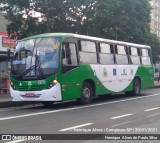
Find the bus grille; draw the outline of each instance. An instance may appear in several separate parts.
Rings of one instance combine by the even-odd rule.
[[[30,86],[32,87],[26,86],[17,86],[17,89],[20,91],[39,91],[45,89],[45,85],[41,85],[37,86]]]

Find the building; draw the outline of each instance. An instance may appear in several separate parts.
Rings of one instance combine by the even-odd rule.
[[[5,14],[1,13],[0,14],[0,31],[7,32],[7,28],[6,25],[8,24],[8,20],[5,18]]]
[[[6,89],[8,85],[9,84],[5,84],[8,83],[8,79],[4,80],[3,74],[1,73],[5,73],[5,75],[7,75],[9,70],[8,70],[10,66],[8,58],[8,50],[9,48],[12,54],[14,50],[13,46],[14,48],[15,44],[15,40],[13,40],[8,37],[7,30],[7,26],[8,22],[6,18],[5,20],[5,14],[1,13],[0,14],[0,90],[8,91]]]
[[[151,23],[150,24],[151,32],[156,34],[156,35],[160,37],[160,0],[151,0],[150,2],[152,10],[151,8]]]

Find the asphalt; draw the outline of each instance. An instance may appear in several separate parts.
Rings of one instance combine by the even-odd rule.
[[[12,107],[19,106],[27,105],[31,104],[35,104],[38,102],[12,102],[12,98],[11,98],[10,94],[6,94],[0,93],[0,108]],[[150,88],[160,88],[160,82],[156,81],[154,82],[154,86]]]

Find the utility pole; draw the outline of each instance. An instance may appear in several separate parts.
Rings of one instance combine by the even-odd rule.
[[[49,18],[49,12],[48,7],[49,9],[48,4],[48,0],[45,0],[46,13],[47,25],[47,32],[49,33],[50,32],[49,21],[50,21]]]
[[[116,42],[118,39],[118,32],[117,34],[118,27],[117,26],[115,27],[116,33]]]

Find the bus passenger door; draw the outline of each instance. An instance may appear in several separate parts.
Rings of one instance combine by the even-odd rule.
[[[143,72],[142,76],[142,80],[141,85],[142,88],[146,88],[150,87],[154,85],[154,72],[152,63],[151,58],[151,51],[148,49],[142,49],[141,55],[142,67],[142,74]]]
[[[79,95],[76,94],[79,93],[80,93],[80,86],[78,86],[78,75],[77,77],[78,72],[79,64],[78,66],[77,53],[77,48],[76,43],[67,42],[63,44],[62,55],[62,82],[61,86],[62,90],[62,99],[64,100],[68,100],[77,98]]]

